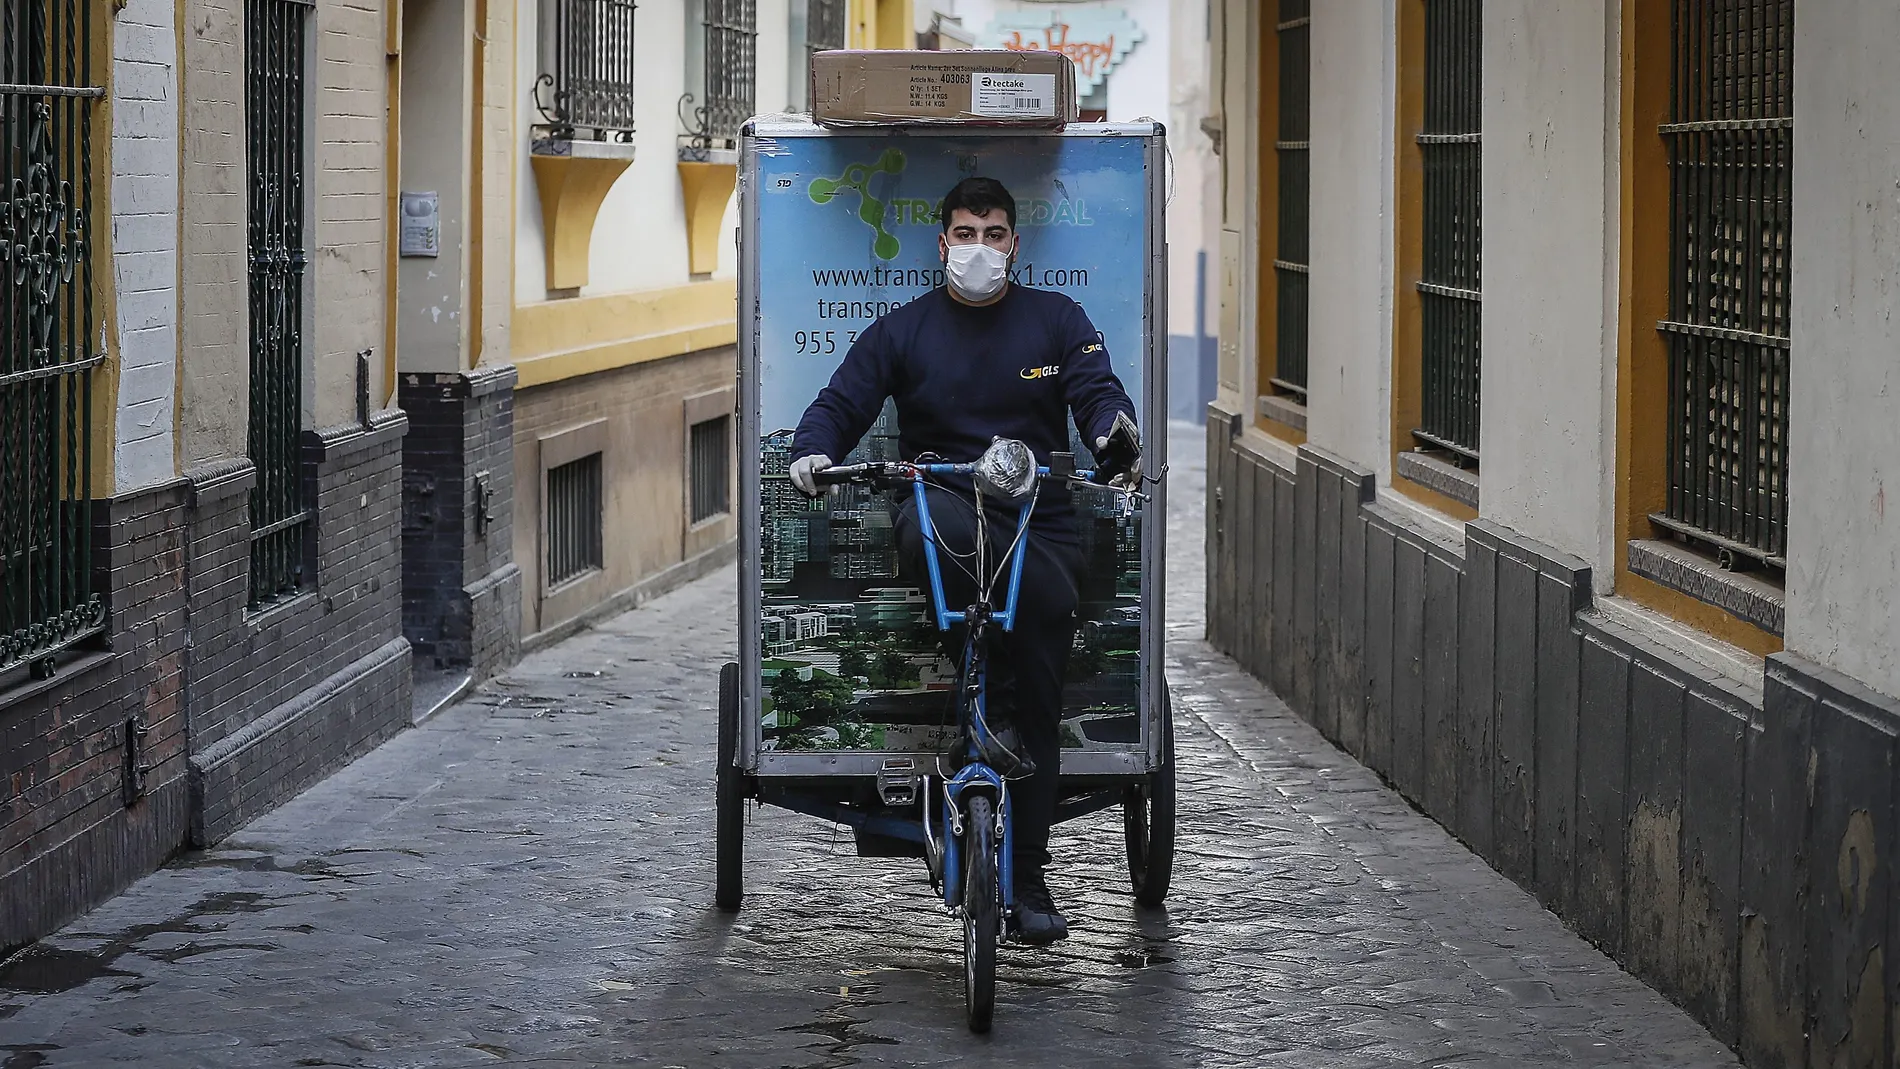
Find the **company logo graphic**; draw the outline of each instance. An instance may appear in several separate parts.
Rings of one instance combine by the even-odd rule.
[[[1102,351],[1104,347],[1101,343],[1091,343],[1087,345],[1080,351],[1085,354]]]
[[[1034,380],[1056,377],[1061,371],[1061,366],[1043,366],[1022,369],[1019,373],[1019,377],[1025,380]]]
[[[887,204],[870,191],[870,182],[878,174],[899,175],[904,169],[906,161],[903,152],[887,148],[873,164],[852,164],[847,166],[842,176],[835,178],[815,178],[808,189],[811,200],[818,205],[828,204],[842,192],[855,192],[859,199],[857,216],[876,233],[872,251],[879,259],[893,260],[901,250],[900,240],[884,226]]]

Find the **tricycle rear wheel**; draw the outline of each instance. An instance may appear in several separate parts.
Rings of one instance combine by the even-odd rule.
[[[1137,902],[1144,907],[1159,907],[1165,900],[1171,881],[1175,842],[1176,792],[1174,737],[1171,704],[1164,688],[1162,760],[1158,768],[1126,789],[1123,802],[1124,829],[1132,888]]]
[[[743,775],[737,766],[739,725],[739,665],[727,662],[722,668],[720,676],[716,783],[715,904],[721,910],[732,912],[740,908],[743,892],[743,841],[745,804]]]

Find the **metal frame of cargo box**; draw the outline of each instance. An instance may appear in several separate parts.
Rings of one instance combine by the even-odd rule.
[[[761,239],[755,190],[760,146],[790,138],[1130,138],[1145,141],[1144,164],[1148,201],[1146,245],[1148,268],[1144,286],[1143,392],[1145,413],[1143,470],[1154,474],[1165,470],[1167,434],[1158,426],[1166,414],[1167,269],[1165,230],[1167,156],[1164,126],[1155,122],[1071,124],[1060,131],[959,126],[824,128],[799,118],[756,118],[746,125],[740,149],[738,442],[759,441],[759,247]],[[739,604],[741,726],[737,763],[742,770],[762,778],[874,777],[890,758],[931,756],[905,751],[763,751],[760,709],[761,634],[761,477],[755,446],[738,451],[740,497]],[[1163,763],[1163,718],[1168,715],[1163,668],[1166,480],[1148,487],[1152,499],[1143,507],[1140,683],[1142,742],[1128,748],[1063,750],[1062,777],[1139,777]]]

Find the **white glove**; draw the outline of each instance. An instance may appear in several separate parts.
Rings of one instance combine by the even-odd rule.
[[[819,496],[820,490],[813,477],[816,472],[831,467],[834,462],[827,456],[820,453],[799,458],[790,465],[789,475],[792,483],[799,491],[809,497]]]

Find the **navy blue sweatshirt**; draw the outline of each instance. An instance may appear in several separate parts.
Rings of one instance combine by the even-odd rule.
[[[975,461],[997,436],[1022,440],[1045,466],[1052,453],[1070,448],[1065,423],[1071,412],[1082,441],[1089,447],[1108,432],[1118,411],[1135,418],[1134,405],[1112,370],[1103,339],[1078,303],[1062,293],[1012,284],[996,304],[975,308],[958,302],[941,286],[878,319],[855,341],[829,383],[808,408],[795,430],[791,460],[820,453],[840,462],[870,428],[887,398],[895,399],[902,456],[912,459],[928,451],[954,463]],[[1072,507],[1067,491],[1045,485],[1037,505],[1034,527],[1047,533],[1073,536]]]

